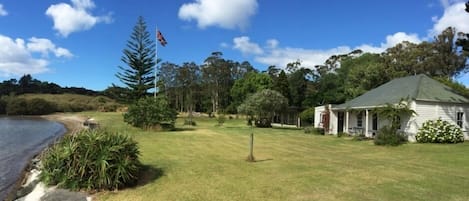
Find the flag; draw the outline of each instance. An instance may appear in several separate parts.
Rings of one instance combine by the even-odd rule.
[[[160,43],[163,47],[167,44],[167,42],[160,31],[158,29],[157,34],[157,38]]]

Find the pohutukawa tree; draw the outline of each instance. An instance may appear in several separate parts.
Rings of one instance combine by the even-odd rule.
[[[154,71],[154,65],[156,64],[155,57],[155,43],[151,38],[151,34],[147,31],[147,27],[143,17],[140,16],[127,43],[126,47],[123,51],[124,54],[120,60],[128,66],[118,66],[123,71],[116,74],[116,75],[131,91],[130,101],[137,100],[147,95],[147,91],[152,88],[155,80]]]

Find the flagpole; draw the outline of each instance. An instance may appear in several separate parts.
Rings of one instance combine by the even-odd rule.
[[[155,89],[154,93],[154,97],[156,100],[157,86],[157,73],[158,57],[158,28],[156,24],[155,39],[156,39],[155,42],[156,42],[155,47],[155,72],[154,87]]]

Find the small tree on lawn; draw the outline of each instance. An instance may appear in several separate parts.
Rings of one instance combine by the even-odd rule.
[[[160,95],[155,98],[153,97],[146,97],[139,100],[133,104],[128,107],[128,112],[124,114],[124,121],[129,124],[133,126],[145,129],[150,129],[159,127],[164,128],[173,128],[175,121],[177,117],[177,112],[169,106],[167,99],[165,96]]]
[[[271,120],[274,114],[285,110],[288,105],[288,101],[283,95],[276,91],[267,89],[258,92],[248,97],[238,108],[239,113],[248,115],[252,119],[256,120],[258,122],[263,120],[268,122],[266,122],[267,127],[270,127]],[[261,125],[255,125],[258,126],[263,126]]]
[[[266,120],[270,128],[270,123],[273,116],[275,112],[279,112],[285,109],[288,105],[288,101],[283,95],[276,91],[267,89],[263,90],[258,92],[252,95],[245,100],[238,108],[239,113],[248,115],[248,117],[251,123],[251,129],[252,127],[252,120],[254,119],[257,121]],[[253,154],[253,143],[254,139],[253,132],[251,132],[250,137],[250,153],[247,160],[251,162],[255,161]]]

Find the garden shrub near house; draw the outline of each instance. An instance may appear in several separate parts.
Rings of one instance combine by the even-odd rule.
[[[407,141],[406,136],[404,133],[398,131],[391,126],[384,126],[379,130],[377,134],[374,138],[374,144],[377,145],[384,145],[397,146],[402,144],[406,142]]]
[[[60,187],[75,190],[114,190],[135,183],[141,166],[138,158],[139,152],[137,144],[133,139],[125,135],[111,133],[105,130],[84,130],[75,135],[67,135],[58,143],[52,147],[43,155],[40,179],[45,183],[49,185],[57,185]]]
[[[456,143],[464,141],[464,136],[462,131],[459,127],[444,120],[439,119],[437,120],[429,120],[423,123],[422,127],[419,130],[416,136],[417,142],[424,143]]]

